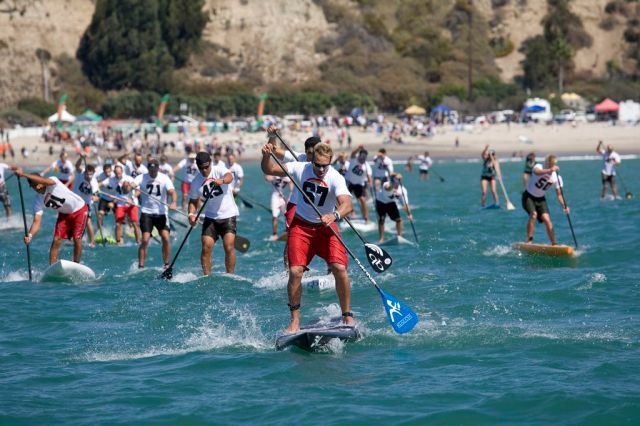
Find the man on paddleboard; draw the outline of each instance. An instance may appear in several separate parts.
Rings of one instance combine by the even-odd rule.
[[[0,163],[0,202],[2,202],[4,206],[7,219],[12,215],[11,204],[11,200],[6,187],[5,180],[6,182],[5,176],[5,172],[11,168],[5,163]]]
[[[557,160],[555,155],[547,155],[544,166],[539,163],[534,166],[532,170],[532,174],[528,182],[526,190],[522,193],[522,206],[529,216],[526,228],[526,242],[531,243],[533,240],[536,219],[540,223],[544,223],[551,245],[557,245],[557,241],[549,213],[548,207],[545,196],[545,192],[553,186],[556,190],[557,199],[562,207],[565,214],[569,214],[569,208],[567,207],[561,191],[562,183],[557,173],[560,169],[557,165]]]
[[[408,198],[408,194],[405,188],[400,183],[403,177],[398,173],[392,173],[389,181],[382,184],[380,188],[376,193],[375,205],[378,216],[379,244],[384,241],[385,220],[387,215],[396,223],[396,229],[398,237],[401,237],[403,232],[403,222],[398,207],[398,203],[404,206],[408,219],[411,220],[412,216],[409,209]]]
[[[603,199],[605,198],[607,190],[607,182],[611,189],[614,199],[618,199],[620,198],[617,191],[616,180],[616,166],[621,163],[621,159],[618,153],[614,151],[612,144],[607,145],[606,150],[604,148],[604,144],[600,140],[596,150],[602,157],[603,161],[603,167],[601,171],[602,188],[601,197]]]
[[[496,177],[495,162],[498,161],[495,156],[495,151],[489,150],[489,146],[487,143],[481,155],[483,162],[483,166],[481,176],[481,206],[486,208],[486,197],[488,186],[490,186],[492,195],[494,200],[494,205],[499,205],[499,199],[496,186]]]
[[[88,206],[83,199],[72,191],[56,177],[43,177],[39,175],[24,173],[21,167],[11,167],[18,177],[24,177],[28,180],[29,184],[38,194],[34,200],[33,211],[33,221],[28,233],[24,238],[25,244],[30,244],[33,238],[40,230],[44,207],[49,208],[58,212],[58,216],[55,227],[54,236],[50,249],[49,264],[56,263],[63,239],[72,239],[74,247],[73,254],[73,261],[79,264],[82,252],[82,239],[88,216]]]
[[[223,247],[225,252],[225,268],[227,273],[234,273],[236,264],[235,245],[237,222],[239,211],[234,199],[230,185],[234,179],[232,174],[221,161],[214,165],[210,154],[206,152],[199,152],[196,156],[196,164],[200,173],[192,180],[189,195],[188,213],[190,226],[195,226],[197,219],[197,212],[201,203],[201,199],[208,199],[204,212],[205,217],[202,227],[201,240],[202,244],[201,263],[204,275],[210,275],[212,267],[212,253],[214,245],[218,238],[222,238]]]
[[[280,176],[291,176],[302,188],[305,194],[296,206],[295,214],[289,228],[288,241],[289,278],[287,287],[289,307],[291,318],[286,331],[292,333],[300,330],[300,307],[302,292],[301,282],[303,274],[314,256],[318,255],[328,263],[336,282],[336,289],[342,313],[342,319],[345,324],[354,324],[353,316],[350,310],[350,282],[347,270],[346,250],[336,235],[341,235],[336,222],[352,211],[351,197],[344,178],[338,171],[331,167],[333,152],[329,145],[321,143],[315,145],[311,162],[298,161],[285,163],[281,166],[271,161],[271,156],[274,151],[273,145],[269,143],[263,145],[261,167],[265,175]],[[316,209],[321,213],[320,218]],[[316,208],[311,206],[310,201]]]

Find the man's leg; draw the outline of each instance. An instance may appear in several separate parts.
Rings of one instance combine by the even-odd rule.
[[[59,237],[54,237],[54,238],[51,244],[49,258],[49,264],[51,264],[55,263],[58,259],[59,252],[62,241]]]
[[[227,232],[223,238],[223,245],[225,253],[225,268],[227,273],[234,273],[235,271],[236,260],[235,247],[234,249],[235,241],[235,234],[231,232]]]
[[[555,234],[553,226],[548,213],[543,213],[541,217],[541,219],[545,225],[548,236],[549,239],[552,245],[556,245],[557,243]]]
[[[141,239],[138,250],[138,268],[143,268],[145,263],[147,252],[149,242],[151,235],[149,232],[144,232]]]
[[[336,291],[341,309],[343,314],[349,312],[350,314],[350,300],[351,292],[350,281],[348,276],[346,266],[336,263],[331,263],[330,268],[335,278],[336,284]],[[354,319],[350,316],[342,316],[342,319],[345,324],[354,324]]]
[[[289,268],[289,276],[287,288],[288,298],[288,304],[290,311],[290,323],[286,329],[286,331],[292,333],[298,331],[300,327],[300,307],[302,291],[301,282],[304,270],[304,267],[300,266],[293,266]]]
[[[169,259],[171,254],[170,233],[168,229],[163,229],[160,233],[162,244],[162,256],[164,265],[169,265]]]
[[[212,253],[215,242],[213,238],[204,234],[201,238],[202,247],[201,254],[201,264],[204,276],[210,275],[212,268]]]
[[[80,264],[82,252],[83,247],[82,242],[82,237],[78,238],[74,238],[73,240],[74,248],[73,261]]]

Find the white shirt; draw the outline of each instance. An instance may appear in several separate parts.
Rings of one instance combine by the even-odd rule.
[[[393,171],[393,164],[391,159],[388,156],[380,157],[379,156],[374,159],[373,176],[376,179],[382,179],[389,176]]]
[[[423,170],[428,171],[432,164],[432,159],[428,156],[423,155],[419,155],[418,154],[417,159],[420,164],[419,165],[419,170]]]
[[[95,176],[96,179],[99,184],[104,184],[106,185],[108,180],[111,176],[115,176],[114,175],[112,171],[110,175],[106,175],[103,171],[99,175]],[[112,198],[108,196],[101,193],[100,198],[108,201],[112,201]],[[110,192],[108,191],[103,191],[106,192]]]
[[[346,184],[344,177],[337,172],[334,168],[329,167],[324,177],[320,178],[314,173],[312,164],[308,162],[290,162],[285,165],[290,175],[299,182],[301,187],[309,197],[321,214],[328,214],[333,212],[337,203],[337,197],[342,195],[351,196]],[[320,218],[315,210],[308,203],[296,188],[294,192],[296,199],[296,215],[309,222],[316,223],[320,223]]]
[[[134,180],[136,186],[140,189],[142,203],[141,212],[147,214],[162,215],[166,214],[168,210],[166,205],[167,201],[167,192],[175,189],[175,188],[171,180],[167,175],[160,173],[157,174],[156,178],[152,178],[149,173],[142,175],[138,175]],[[162,201],[161,204],[158,200]]]
[[[376,199],[382,203],[386,204],[395,202],[401,206],[404,206],[405,199],[408,204],[408,194],[406,189],[400,184],[396,190],[388,182],[383,185],[381,185],[380,189],[376,193]]]
[[[531,176],[528,181],[526,190],[533,196],[537,198],[544,197],[546,191],[551,188],[554,184],[557,190],[562,186],[558,176],[556,172],[549,174],[536,175],[535,170],[537,169],[542,170],[543,168],[542,164],[538,163],[533,167],[533,171]]]
[[[608,176],[615,176],[616,174],[615,166],[621,162],[621,158],[617,152],[613,151],[609,154],[606,150],[602,149],[600,152],[602,156],[603,162],[603,166],[602,173]]]
[[[70,177],[74,175],[74,167],[70,160],[62,161],[60,158],[51,164],[51,168],[57,173],[57,178],[61,180],[68,181]]]
[[[186,182],[191,183],[195,177],[199,174],[199,172],[194,159],[190,159],[183,159],[176,165],[180,169],[184,168]]]
[[[147,167],[143,164],[141,164],[137,166],[135,164],[131,166],[130,173],[126,173],[129,175],[133,178],[137,177],[138,175],[142,175],[148,173],[148,171]]]
[[[73,187],[73,192],[78,195],[84,200],[86,204],[91,205],[92,201],[92,195],[97,193],[99,189],[98,183],[96,178],[94,175],[88,182],[83,172],[79,177],[74,180]]]
[[[42,215],[45,207],[55,210],[63,214],[70,214],[78,211],[86,205],[85,201],[79,196],[70,190],[56,177],[50,177],[55,183],[55,185],[47,186],[44,194],[38,193],[34,200],[33,207],[33,213],[36,215]]]
[[[189,195],[189,199],[200,199],[203,195],[203,189],[205,195],[209,197],[204,211],[205,217],[212,219],[225,219],[240,215],[231,190],[228,184],[224,184],[220,186],[214,185],[212,181],[215,179],[223,179],[224,175],[230,172],[221,161],[216,165],[212,166],[210,173],[206,178],[200,173],[192,180]]]
[[[304,162],[308,161],[306,153],[298,153],[294,151],[295,157],[295,159],[293,155],[288,149],[284,153],[284,161],[287,162],[293,162],[295,161]]]
[[[7,164],[3,163],[0,163],[0,187],[4,185],[5,183],[5,171],[10,169],[10,168]]]
[[[134,197],[133,192],[134,191],[124,192],[123,187],[123,183],[128,182],[131,188],[135,187],[134,179],[130,176],[123,174],[121,179],[119,179],[114,175],[109,178],[106,182],[107,192],[117,197],[113,199],[117,206],[134,205],[138,205],[137,197]]]
[[[231,190],[234,190],[238,184],[239,180],[243,178],[244,177],[244,173],[243,169],[238,163],[234,163],[233,165],[228,168],[228,169],[231,173],[233,177],[233,181],[229,184]]]
[[[372,170],[371,166],[367,163],[360,163],[356,160],[351,162],[348,170],[345,176],[345,178],[349,184],[358,185],[364,186],[368,181],[368,177],[372,175]]]
[[[164,174],[172,178],[173,176],[173,169],[169,163],[163,163],[159,165],[159,172]]]
[[[347,161],[342,161],[336,160],[332,165],[341,175],[345,176],[350,166],[350,161],[346,160]]]

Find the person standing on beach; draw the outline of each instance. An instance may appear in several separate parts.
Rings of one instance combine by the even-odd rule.
[[[403,222],[398,207],[398,202],[404,206],[408,219],[412,220],[408,202],[408,194],[406,188],[400,184],[402,177],[399,173],[392,173],[389,181],[382,184],[380,188],[376,193],[376,209],[378,216],[378,222],[379,238],[378,243],[382,243],[384,239],[385,221],[387,214],[390,219],[396,223],[396,229],[398,237],[402,236],[403,230]]]
[[[169,266],[169,260],[171,252],[170,238],[170,228],[168,220],[168,212],[167,207],[168,201],[167,197],[171,197],[171,202],[169,208],[176,209],[177,195],[173,184],[169,176],[163,173],[159,173],[160,163],[155,159],[151,159],[147,165],[148,172],[142,175],[138,175],[134,180],[134,185],[140,190],[142,203],[141,207],[140,226],[142,236],[138,250],[138,268],[143,268],[145,263],[149,241],[154,227],[156,228],[161,238],[163,263],[165,268]]]
[[[235,273],[236,258],[234,247],[239,211],[234,199],[230,186],[233,180],[233,175],[226,167],[222,161],[213,166],[211,155],[206,152],[199,152],[196,156],[196,164],[200,172],[192,181],[189,196],[188,215],[190,226],[196,226],[196,215],[202,199],[208,199],[204,213],[205,217],[202,227],[201,240],[202,245],[201,256],[202,269],[205,276],[210,275],[212,268],[212,253],[216,240],[221,237],[225,254],[225,268],[227,273]]]
[[[74,166],[68,158],[66,151],[62,150],[59,156],[59,159],[55,161],[48,167],[43,170],[40,174],[40,176],[44,176],[52,170],[56,173],[56,177],[64,184],[70,189],[73,187],[74,173]]]
[[[348,261],[345,248],[336,235],[341,235],[336,222],[352,211],[351,197],[344,178],[331,166],[333,151],[329,145],[321,143],[314,146],[313,162],[291,162],[284,164],[286,171],[270,159],[274,148],[272,144],[268,143],[263,146],[261,166],[263,172],[267,175],[285,177],[288,173],[303,187],[307,196],[297,204],[295,215],[289,229],[288,238],[289,277],[287,287],[290,322],[285,331],[292,333],[300,329],[300,308],[302,293],[301,281],[304,272],[315,255],[319,256],[327,262],[335,278],[337,295],[342,312],[343,324],[354,324],[353,315],[350,311],[351,286],[347,270]],[[316,208],[311,207],[310,201]],[[320,211],[320,218],[316,210]]]
[[[496,186],[496,171],[494,162],[497,161],[494,150],[489,150],[489,146],[487,143],[481,155],[483,162],[483,166],[481,176],[481,206],[486,207],[486,196],[488,187],[490,186],[495,205],[499,205],[499,199]]]
[[[533,240],[536,219],[540,223],[544,223],[550,243],[557,246],[557,242],[547,203],[545,196],[545,192],[553,186],[555,186],[557,198],[565,214],[569,214],[569,210],[562,195],[561,187],[563,186],[562,182],[557,173],[560,169],[557,165],[557,159],[555,155],[548,155],[545,160],[544,169],[542,164],[537,164],[533,167],[531,177],[528,182],[527,187],[522,195],[522,206],[529,216],[526,227],[526,242],[530,244]]]
[[[45,178],[39,175],[25,173],[21,167],[11,167],[18,177],[25,177],[28,181],[30,186],[38,193],[33,203],[33,220],[28,233],[24,238],[25,245],[29,245],[34,237],[40,230],[44,207],[49,208],[58,212],[54,235],[49,254],[49,265],[57,262],[60,248],[64,239],[73,239],[73,262],[80,263],[82,253],[82,239],[88,217],[88,206],[83,199],[72,191],[56,177]]]
[[[618,153],[614,151],[613,146],[608,144],[605,151],[603,142],[600,140],[595,150],[602,156],[603,162],[603,167],[601,171],[602,188],[601,197],[603,199],[605,198],[607,190],[607,182],[609,185],[614,199],[618,199],[620,198],[617,191],[616,180],[616,166],[621,163],[621,159]]]
[[[11,204],[11,200],[8,192],[6,186],[5,172],[11,168],[5,163],[0,163],[0,202],[2,202],[5,210],[6,217],[9,218],[12,214]]]
[[[525,160],[525,164],[522,177],[523,181],[523,187],[526,188],[527,186],[528,181],[532,173],[533,168],[536,163],[536,157],[535,152],[531,152],[526,156]]]

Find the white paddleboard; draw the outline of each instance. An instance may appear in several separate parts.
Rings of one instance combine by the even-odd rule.
[[[307,351],[313,351],[321,349],[325,346],[333,339],[338,339],[342,341],[349,342],[355,341],[361,338],[362,336],[357,324],[352,326],[343,324],[341,318],[332,318],[329,322],[319,320],[313,323],[301,326],[299,331],[295,333],[286,333],[282,331],[277,334],[275,344],[277,350],[282,350],[290,346],[294,346]]]
[[[369,222],[366,222],[362,219],[350,219],[350,221],[356,231],[364,233],[368,232],[372,232],[377,230],[377,222],[373,220],[369,220]],[[339,226],[341,230],[351,230],[351,228],[346,221],[341,221]]]
[[[60,260],[49,266],[43,273],[41,280],[43,282],[62,282],[75,283],[91,281],[95,280],[95,273],[92,269],[85,265],[66,260]]]
[[[416,243],[405,238],[397,235],[393,237],[385,240],[381,243],[377,244],[379,246],[385,246],[406,245],[411,245],[415,246],[417,244]]]

